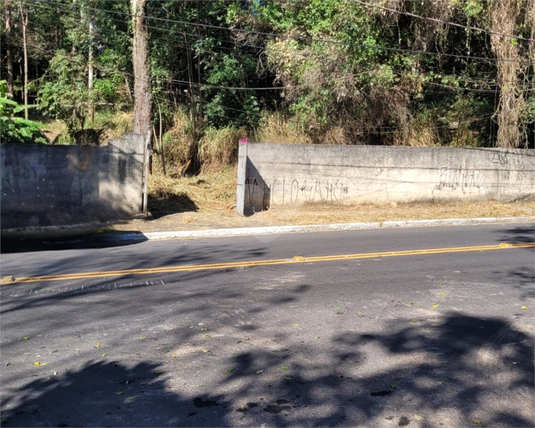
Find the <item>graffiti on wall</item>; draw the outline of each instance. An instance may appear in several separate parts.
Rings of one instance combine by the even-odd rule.
[[[317,179],[274,179],[265,181],[257,178],[247,178],[245,184],[247,202],[257,207],[261,203],[263,210],[269,206],[281,206],[296,205],[306,203],[330,204],[337,205],[342,204],[345,196],[349,191],[348,186],[344,184],[341,180]]]
[[[441,190],[446,189],[453,190],[460,189],[464,191],[466,189],[479,189],[482,187],[483,181],[480,171],[461,168],[453,168],[445,166],[447,167],[441,167],[439,171],[439,183],[435,187],[436,190]]]
[[[521,192],[528,190],[532,190],[535,183],[533,176],[533,172],[535,165],[535,156],[526,152],[520,152],[517,150],[513,151],[492,151],[488,153],[487,158],[490,163],[498,167],[498,172],[501,180],[512,183],[510,185]]]

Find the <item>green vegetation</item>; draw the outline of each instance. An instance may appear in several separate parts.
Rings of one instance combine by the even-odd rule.
[[[2,143],[39,143],[44,144],[48,142],[43,132],[44,125],[38,122],[15,116],[26,110],[28,106],[19,105],[17,102],[11,100],[6,97],[6,81],[0,81],[0,121],[1,137]]]
[[[439,1],[371,0],[161,0],[144,2],[144,25],[148,35],[153,127],[156,154],[167,174],[180,175],[232,163],[236,157],[236,139],[242,137],[273,142],[347,144],[535,147],[535,11],[530,0],[443,0]],[[7,95],[2,98],[2,137],[18,123],[20,141],[36,140],[37,128],[13,116],[18,111],[26,89],[43,118],[63,121],[66,132],[56,140],[81,143],[108,137],[110,125],[134,110],[134,97],[132,0],[6,0],[0,6],[5,20],[1,30],[2,75],[7,76]],[[19,66],[23,50],[27,53],[29,83],[24,87],[24,73]],[[21,18],[29,16],[26,36],[21,30]]]

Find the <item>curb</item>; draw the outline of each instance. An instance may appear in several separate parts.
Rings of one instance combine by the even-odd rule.
[[[449,226],[461,226],[502,223],[522,223],[535,222],[535,217],[509,217],[507,218],[489,218],[455,219],[392,221],[363,223],[348,223],[319,225],[297,226],[281,226],[259,227],[215,229],[188,231],[178,231],[156,232],[144,233],[145,238],[149,240],[181,239],[196,238],[225,237],[293,233],[335,231],[367,229],[399,228],[420,227]],[[129,234],[126,236],[122,236],[120,240],[123,241],[130,239],[128,235],[132,235],[131,239],[139,240],[139,234]]]

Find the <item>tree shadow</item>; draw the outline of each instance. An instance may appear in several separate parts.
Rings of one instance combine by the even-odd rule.
[[[17,390],[2,402],[4,426],[260,426],[346,426],[350,425],[439,427],[444,426],[533,426],[534,352],[533,338],[500,318],[483,318],[451,313],[440,319],[429,320],[425,325],[413,325],[406,320],[395,320],[374,332],[342,331],[326,343],[316,340],[297,344],[284,334],[279,337],[280,348],[257,347],[213,360],[214,370],[221,374],[206,380],[202,393],[187,385],[192,375],[178,366],[172,370],[155,362],[142,361],[132,367],[120,362],[89,361],[79,369],[31,381]]]
[[[28,238],[2,238],[0,245],[0,253],[12,253],[42,251],[51,251],[71,249],[81,249],[117,247],[141,243],[149,240],[142,232],[136,231],[117,231],[106,233],[97,233],[60,237],[40,238],[36,239]]]
[[[534,226],[530,224],[531,225],[527,225],[512,227],[505,230],[500,230],[496,232],[500,234],[499,242],[522,243],[533,243],[535,240],[535,230]],[[533,251],[533,247],[531,247],[526,249]]]
[[[166,194],[158,193],[156,194],[150,194],[148,198],[148,206],[151,216],[149,219],[155,220],[171,214],[174,214],[188,212],[198,212],[198,205],[185,193],[168,193]]]
[[[500,270],[493,271],[493,275],[501,282],[506,282],[514,279],[513,283],[515,288],[519,288],[523,290],[522,298],[535,297],[535,265],[530,267],[522,266],[515,267],[509,266]],[[499,241],[510,243],[531,243],[535,242],[535,229],[533,225],[514,226],[504,231],[502,230],[495,232],[500,234]],[[522,248],[523,251],[535,252],[535,247]]]
[[[276,371],[281,367],[291,367],[287,374],[271,380],[267,389],[275,394],[270,404],[260,409],[246,409],[252,424],[260,423],[265,417],[264,411],[274,413],[268,422],[275,426],[329,426],[362,424],[366,426],[387,426],[390,420],[400,426],[408,425],[412,421],[427,427],[442,426],[470,426],[475,423],[484,426],[533,426],[534,384],[533,338],[500,318],[481,318],[452,313],[441,320],[425,326],[400,327],[401,320],[394,321],[382,332],[373,334],[344,332],[333,338],[326,350],[318,346],[308,349],[303,346],[286,353],[254,351],[234,356],[230,364],[237,367],[227,381],[231,385],[239,382],[243,387],[235,394],[245,397],[266,395],[266,383],[259,381],[258,371]],[[308,362],[303,363],[302,355],[312,355]]]
[[[128,367],[118,362],[90,361],[80,369],[31,381],[17,392],[21,395],[16,398],[12,396],[2,401],[2,408],[11,407],[2,412],[3,426],[56,426],[60,427],[75,426],[192,426],[188,422],[188,414],[196,410],[192,400],[186,400],[168,390],[168,377],[159,364],[144,362]]]

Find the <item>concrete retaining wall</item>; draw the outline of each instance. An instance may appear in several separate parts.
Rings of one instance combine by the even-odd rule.
[[[522,199],[535,200],[535,150],[506,149],[369,146],[298,145],[258,143],[240,144],[238,183],[238,211],[246,215],[272,207],[312,203],[323,204],[346,204],[462,200],[491,200],[508,201]]]
[[[125,134],[123,138],[110,141],[108,145],[99,147],[89,146],[2,145],[0,149],[1,175],[1,222],[2,236],[42,235],[44,234],[57,235],[59,231],[84,231],[84,225],[90,229],[100,224],[128,217],[141,211],[143,182],[144,136],[136,134]]]

